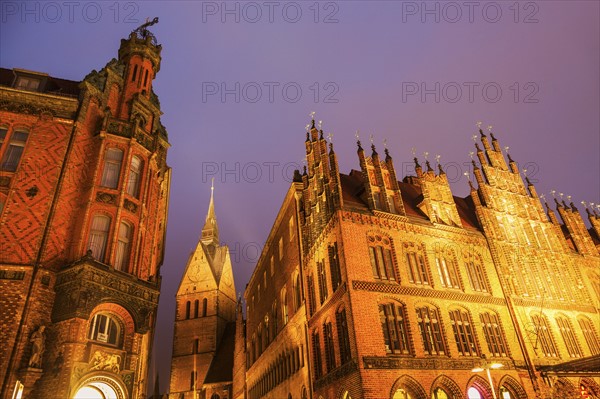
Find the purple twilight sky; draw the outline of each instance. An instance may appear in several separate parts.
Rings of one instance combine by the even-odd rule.
[[[163,391],[167,388],[174,314],[174,296],[190,250],[196,245],[207,209],[211,178],[215,176],[215,199],[221,239],[231,247],[237,290],[243,292],[296,167],[300,169],[304,155],[305,127],[313,110],[326,133],[331,132],[343,174],[357,167],[355,130],[367,145],[371,133],[380,152],[386,139],[400,179],[412,171],[412,147],[421,161],[427,151],[432,162],[439,153],[456,195],[467,196],[467,167],[477,120],[492,126],[502,146],[509,146],[511,155],[535,182],[539,193],[562,192],[579,205],[581,201],[600,203],[600,3],[596,1],[478,2],[341,1],[322,2],[80,1],[73,2],[5,1],[0,4],[0,66],[46,72],[57,77],[81,81],[92,69],[100,70],[116,54],[121,40],[149,17],[160,17],[159,24],[150,28],[163,47],[161,68],[153,88],[159,96],[171,144],[167,163],[173,168],[166,255],[153,365],[160,372]]]

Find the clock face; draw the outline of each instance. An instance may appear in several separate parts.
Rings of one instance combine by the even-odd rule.
[[[200,279],[200,264],[196,262],[195,262],[190,265],[190,267],[188,271],[188,278],[193,282],[198,282]]]

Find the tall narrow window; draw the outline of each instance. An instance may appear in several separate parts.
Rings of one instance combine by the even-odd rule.
[[[459,281],[456,269],[455,263],[452,256],[444,256],[440,254],[436,256],[436,264],[442,286],[450,288],[460,288]]]
[[[115,261],[115,269],[123,271],[127,271],[127,267],[129,262],[132,233],[133,228],[129,223],[125,222],[121,222],[119,229],[117,247]]]
[[[278,314],[277,301],[274,301],[273,305],[272,306],[272,312],[273,318],[271,322],[273,333],[272,335],[274,339],[275,338],[277,334],[278,330]]]
[[[480,318],[485,338],[489,351],[492,356],[501,357],[509,356],[504,334],[499,323],[499,320],[497,315],[493,313],[481,313]]]
[[[148,70],[145,70],[144,76],[144,80],[143,85],[145,87],[147,86],[148,78]]]
[[[478,258],[474,259],[469,259],[465,261],[466,265],[467,274],[471,288],[475,291],[484,292],[488,292],[483,266]]]
[[[346,313],[345,309],[340,309],[336,314],[336,327],[338,335],[338,341],[341,364],[345,364],[351,360],[351,353],[349,337],[348,332],[348,326]]]
[[[600,345],[597,337],[596,332],[590,320],[586,318],[579,318],[579,324],[584,336],[584,337],[592,355],[596,355],[600,354]]]
[[[292,215],[289,220],[288,223],[288,234],[291,242],[295,234],[294,215]]]
[[[138,69],[138,65],[135,65],[133,70],[132,77],[131,81],[134,82],[136,81]]]
[[[206,317],[207,315],[207,298],[203,298],[202,307],[202,317]]]
[[[123,156],[123,150],[112,148],[107,150],[104,163],[104,167],[101,182],[101,186],[116,189],[118,186],[120,172]]]
[[[328,246],[329,263],[330,267],[331,278],[332,288],[332,292],[335,292],[341,283],[341,273],[338,253],[337,242],[332,243],[334,244]]]
[[[88,247],[92,252],[93,257],[100,262],[104,262],[107,241],[110,224],[110,218],[106,216],[96,215],[92,221]]]
[[[88,337],[92,340],[112,345],[119,346],[120,344],[120,323],[118,323],[117,319],[110,315],[100,313],[95,315],[91,323]]]
[[[466,311],[454,310],[450,312],[450,318],[456,344],[459,353],[463,356],[477,356],[479,355],[475,340],[472,324],[469,315]]]
[[[537,349],[537,347],[541,347],[542,352],[545,357],[558,357],[558,352],[554,343],[545,317],[538,315],[533,315],[532,319],[537,337],[536,338],[534,349]]]
[[[302,303],[301,290],[300,282],[300,278],[299,274],[295,276],[294,283],[294,308],[296,312],[300,307]]]
[[[287,304],[288,306],[287,297],[287,293],[285,288],[283,288],[281,292],[282,315],[283,326],[284,324],[285,326],[288,322],[288,309]]]
[[[385,237],[375,236],[368,236],[369,246],[369,255],[374,278],[384,280],[396,281],[395,269],[391,249],[391,243],[389,239]]]
[[[434,308],[426,307],[416,308],[417,312],[417,320],[424,347],[426,353],[432,355],[443,355],[447,353],[444,342],[443,331],[440,320],[438,310]]]
[[[332,324],[331,322],[326,322],[323,326],[326,361],[326,368],[328,373],[333,370],[336,366],[335,359],[335,355]]]
[[[140,180],[141,182],[142,161],[138,156],[134,156],[131,161],[128,181],[127,184],[127,193],[132,196],[137,198],[139,196]]]
[[[423,255],[419,253],[413,252],[408,252],[406,255],[408,269],[409,281],[416,284],[429,285],[429,277],[425,263]]]
[[[325,269],[323,261],[318,261],[317,263],[318,277],[319,290],[320,298],[320,302],[321,306],[324,303],[328,296],[327,282]]]
[[[199,314],[199,301],[197,298],[194,302],[194,318],[198,318]]]
[[[312,316],[316,310],[316,299],[314,287],[314,279],[312,275],[309,275],[307,278],[308,303],[308,310],[309,316]]]
[[[322,365],[322,361],[320,343],[320,339],[318,330],[315,330],[312,335],[313,353],[314,368],[315,376],[315,380],[319,379],[323,375]]]
[[[582,357],[582,352],[573,332],[570,321],[564,317],[557,317],[556,320],[558,326],[565,344],[569,356],[575,358]]]
[[[406,354],[410,354],[408,327],[408,323],[403,305],[390,303],[391,304],[383,304],[379,305],[379,314],[387,353]]]
[[[0,166],[0,170],[10,172],[14,172],[16,171],[23,153],[24,149],[29,133],[23,130],[15,130],[10,137],[8,144],[1,161]],[[0,129],[0,150],[2,142],[5,140],[7,129]]]
[[[193,354],[195,354],[199,353],[199,340],[197,337],[195,340],[194,338],[193,349]]]
[[[186,302],[185,315],[185,319],[190,319],[191,303],[192,302],[188,301]]]
[[[196,380],[197,372],[193,371],[191,371],[190,378],[190,390],[194,391],[196,386]]]

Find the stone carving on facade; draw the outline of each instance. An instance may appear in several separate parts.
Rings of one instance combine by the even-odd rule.
[[[94,352],[94,353],[90,361],[90,367],[89,371],[109,371],[116,374],[120,373],[121,356],[117,354],[109,354],[98,350]]]
[[[41,325],[31,336],[30,341],[32,344],[32,348],[31,355],[29,361],[28,366],[34,368],[41,368],[42,364],[42,357],[45,350],[45,326]]]

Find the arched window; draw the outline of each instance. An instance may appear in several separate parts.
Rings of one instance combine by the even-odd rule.
[[[131,81],[134,82],[136,81],[138,69],[138,65],[135,65],[133,70],[132,77]]]
[[[322,361],[320,343],[320,338],[319,334],[318,329],[313,331],[312,335],[313,357],[314,365],[315,381],[322,377],[323,372],[322,367]]]
[[[345,309],[341,307],[336,314],[336,327],[338,334],[338,341],[341,364],[345,364],[351,360],[351,354],[350,343],[348,333],[348,329],[347,317]]]
[[[410,354],[408,327],[408,322],[404,306],[398,303],[389,303],[387,304],[379,304],[379,310],[380,320],[383,332],[385,345],[387,353],[406,354]]]
[[[318,280],[320,299],[320,304],[322,305],[328,297],[328,293],[326,273],[324,261],[317,261],[317,268]]]
[[[479,352],[476,344],[471,320],[469,315],[465,310],[450,310],[450,318],[456,344],[459,353],[463,356],[478,356]]]
[[[481,314],[480,317],[485,338],[489,351],[493,356],[500,357],[504,357],[508,356],[508,351],[505,336],[500,325],[498,316],[494,313],[487,312]]]
[[[110,218],[102,215],[97,215],[92,219],[88,247],[92,252],[93,257],[100,262],[104,262],[109,229],[110,225]]]
[[[130,250],[132,237],[133,227],[128,223],[123,221],[120,225],[119,230],[118,238],[115,261],[115,269],[123,271],[127,271],[127,267],[129,262],[130,254]]]
[[[130,167],[129,176],[126,189],[128,194],[132,196],[137,198],[139,195],[139,191],[141,178],[142,168],[142,162],[141,158],[137,156],[133,156],[131,160]]]
[[[422,247],[418,246],[414,249],[414,245],[408,246],[408,244],[405,244],[406,258],[406,263],[408,270],[409,281],[415,284],[430,285],[429,276],[424,256],[421,252],[421,248]]]
[[[29,132],[24,129],[15,129],[8,138],[9,142],[5,147],[4,152],[1,159],[0,168],[1,171],[12,172],[16,171],[23,153],[26,142],[28,138]],[[0,151],[2,151],[4,142],[7,138],[8,132],[8,127],[0,127]]]
[[[482,263],[479,256],[472,256],[465,260],[467,274],[471,288],[475,291],[484,292],[488,292],[487,284]]]
[[[589,319],[583,317],[579,319],[579,324],[584,336],[584,337],[592,355],[596,355],[600,354],[600,345],[598,341],[597,335],[593,325]]]
[[[447,353],[445,345],[443,330],[438,310],[435,308],[424,306],[416,309],[417,311],[417,320],[424,347],[426,353],[432,355],[443,355]]]
[[[214,393],[212,394],[210,399],[220,399],[220,396],[216,393]]]
[[[194,318],[198,318],[199,314],[199,301],[197,298],[194,302]]]
[[[186,302],[185,319],[190,319],[190,311],[191,305],[190,301],[188,301]]]
[[[121,325],[116,317],[105,313],[97,313],[94,317],[90,325],[88,337],[91,340],[120,347],[121,345]]]
[[[582,352],[573,332],[571,324],[569,320],[564,317],[560,316],[556,318],[556,322],[558,326],[565,344],[569,356],[575,358],[582,357]]]
[[[257,356],[259,356],[262,354],[263,350],[262,331],[262,324],[260,324],[258,328],[257,337],[257,346],[258,344]]]
[[[432,399],[450,399],[447,393],[441,388],[436,388],[433,392]]]
[[[300,278],[299,274],[295,276],[294,283],[294,308],[296,312],[300,307],[302,302],[301,291]]]
[[[207,315],[207,298],[203,298],[202,311],[202,317],[206,317]]]
[[[316,300],[314,283],[314,279],[312,275],[312,274],[307,276],[307,282],[308,304],[308,312],[309,316],[312,316],[316,310]]]
[[[545,357],[558,357],[558,352],[552,338],[548,324],[545,316],[533,314],[532,319],[536,335],[536,346],[533,348],[541,347],[542,352]]]
[[[382,237],[378,235],[370,235],[366,238],[368,239],[370,261],[372,268],[374,278],[384,280],[397,281],[395,270],[395,266],[393,260],[391,242],[387,237]]]
[[[337,242],[334,242],[328,246],[328,251],[330,270],[332,289],[334,293],[341,284],[341,274]]]
[[[278,314],[277,301],[275,300],[272,306],[272,317],[273,317],[271,321],[272,329],[273,333],[272,334],[273,338],[275,338],[277,334],[278,330]]]
[[[326,321],[323,326],[324,338],[325,349],[326,361],[326,368],[328,373],[336,367],[335,354],[332,323],[328,321]]]
[[[287,297],[287,293],[285,288],[283,288],[281,292],[282,315],[283,326],[284,324],[285,326],[288,322],[288,314]]]
[[[441,286],[449,288],[461,288],[455,263],[453,254],[449,252],[447,253],[440,253],[436,254],[436,265],[440,278]]]
[[[109,188],[116,189],[118,186],[120,172],[123,156],[123,151],[119,149],[115,148],[111,148],[107,150],[104,161],[104,167],[101,182],[101,186]]]

